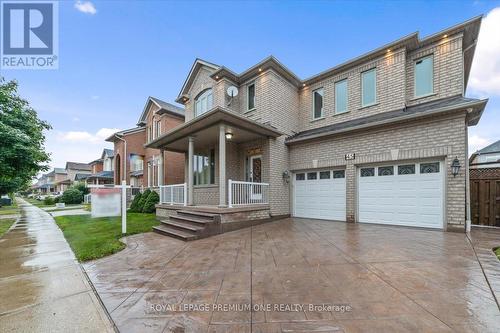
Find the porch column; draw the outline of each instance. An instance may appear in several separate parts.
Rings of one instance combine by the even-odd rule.
[[[226,146],[225,129],[225,125],[220,125],[219,128],[219,207],[223,207],[227,205],[226,200]]]
[[[164,184],[164,166],[163,168],[164,162],[164,151],[160,149],[160,153],[158,163],[158,186],[160,186]]]
[[[194,199],[193,190],[193,179],[194,181],[193,173],[193,169],[194,147],[194,137],[190,136],[188,139],[189,142],[188,147],[188,172],[187,195],[188,195],[187,199],[187,204],[189,205],[193,205],[193,197]]]

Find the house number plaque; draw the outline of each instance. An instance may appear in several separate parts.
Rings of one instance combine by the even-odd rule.
[[[355,153],[348,153],[350,154],[345,154],[345,160],[354,160],[355,158]]]

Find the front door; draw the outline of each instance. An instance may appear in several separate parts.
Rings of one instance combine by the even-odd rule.
[[[255,156],[251,156],[250,159],[250,181],[256,183],[261,183],[262,181],[262,167],[261,163],[262,161],[262,157],[261,155],[257,155]],[[261,186],[252,186],[250,195],[252,200],[258,200],[262,199],[262,191]]]

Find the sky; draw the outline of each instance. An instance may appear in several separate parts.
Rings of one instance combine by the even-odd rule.
[[[362,1],[259,1],[221,2],[171,1],[61,1],[59,5],[59,70],[2,70],[1,77],[18,80],[20,94],[30,102],[41,118],[49,122],[54,129],[46,133],[46,148],[52,155],[51,167],[64,167],[66,161],[89,162],[100,157],[103,148],[113,148],[103,140],[117,130],[135,127],[148,96],[154,96],[169,102],[174,102],[195,59],[200,58],[229,68],[236,72],[241,72],[272,54],[302,79],[306,78],[418,30],[421,38],[481,14],[485,14],[466,96],[490,100],[478,125],[469,129],[470,153],[500,139],[500,1]]]

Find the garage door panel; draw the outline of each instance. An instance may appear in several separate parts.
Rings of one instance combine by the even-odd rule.
[[[433,173],[420,174],[419,163],[415,163],[415,174],[398,175],[398,164],[393,165],[394,169],[394,175],[378,176],[378,167],[365,167],[375,169],[375,175],[362,178],[358,172],[358,218],[360,222],[415,226],[438,228],[443,228],[443,172]]]
[[[294,216],[298,217],[328,219],[345,221],[346,211],[345,178],[339,178],[319,179],[314,180],[294,180]],[[306,171],[305,173],[312,172],[316,171]],[[330,176],[332,174],[330,170]]]

